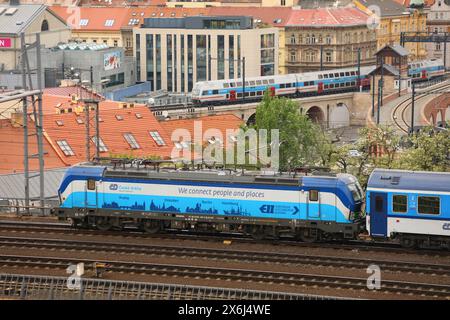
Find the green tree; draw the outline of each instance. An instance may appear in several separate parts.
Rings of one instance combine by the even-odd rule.
[[[267,92],[264,99],[257,107],[255,129],[265,129],[269,130],[279,129],[279,139],[281,143],[279,150],[280,170],[287,170],[307,164],[314,163],[318,157],[315,151],[317,137],[320,131],[307,116],[300,114],[298,104],[294,101],[289,99],[283,98],[270,97]],[[268,135],[270,140],[270,132]]]
[[[450,155],[450,130],[434,131],[430,128],[422,130],[411,137],[410,142],[412,146],[406,150],[405,150],[399,160],[399,167],[404,169],[413,170],[438,171],[450,171],[450,163],[449,159]]]

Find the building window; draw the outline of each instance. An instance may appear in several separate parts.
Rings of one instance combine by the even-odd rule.
[[[184,92],[185,90],[185,54],[184,43],[185,45],[184,37],[186,37],[182,34],[179,36],[181,37],[180,44],[181,52],[180,56],[181,60],[181,92]]]
[[[156,62],[156,84],[155,88],[156,90],[160,90],[161,88],[161,73],[162,69],[161,64],[161,35],[157,34],[155,36],[155,42]]]
[[[316,60],[316,52],[312,51],[307,51],[306,54],[306,61],[309,62],[315,62]]]
[[[207,61],[207,48],[206,40],[207,41],[206,35],[196,35],[196,50],[197,72],[197,81],[205,81],[207,76],[206,72],[207,66],[206,67]],[[219,57],[217,58],[221,59],[224,59],[224,45],[222,42],[222,52],[218,51]],[[219,79],[222,79],[225,77],[223,75],[222,78],[219,77]],[[223,36],[222,35],[222,41],[225,41],[223,40]],[[220,62],[222,60],[219,60],[219,64]],[[219,40],[220,42],[220,37]]]
[[[172,78],[173,74],[173,70],[172,61],[173,63],[172,54],[173,50],[172,49],[172,35],[167,33],[166,38],[166,55],[167,69],[166,67],[167,73],[167,90],[170,92],[174,91],[173,90],[173,83]]]
[[[114,23],[114,19],[107,19],[105,22],[104,26],[107,27],[112,27]]]
[[[229,78],[232,79],[235,77],[235,71],[234,66],[235,62],[234,53],[234,35],[229,35],[229,74]],[[240,63],[239,60],[238,63]]]
[[[140,149],[140,147],[135,138],[131,133],[126,133],[122,135],[128,143],[132,149]]]
[[[329,46],[332,42],[331,34],[330,36],[329,33],[326,37],[326,44],[329,44]]]
[[[291,51],[290,54],[290,60],[291,62],[295,62],[296,60],[296,53],[295,51]]]
[[[332,51],[326,51],[325,54],[325,61],[329,63],[332,62]]]
[[[187,66],[188,72],[188,90],[186,91],[190,92],[192,91],[193,83],[193,37],[192,35],[188,35],[187,44],[188,64],[187,62],[188,68]]]
[[[43,20],[41,26],[41,31],[48,31],[49,29],[49,25],[47,20]]]
[[[155,131],[150,131],[149,133],[150,135],[158,146],[162,146],[166,145],[165,141],[163,139],[160,135],[159,132]]]
[[[428,214],[439,215],[440,213],[440,198],[438,197],[426,196],[419,196],[418,199],[418,213],[421,214]]]
[[[113,43],[114,47],[118,47],[118,40],[114,40]]]
[[[136,45],[135,49],[136,51],[136,78],[137,82],[140,82],[141,80],[141,64],[140,49],[140,34],[136,34],[136,39],[135,37]],[[154,90],[153,83],[151,89]]]
[[[153,34],[146,34],[146,67],[147,79],[150,83],[151,90],[155,90],[154,75],[154,67],[153,63],[154,61],[153,56],[154,52],[153,39]]]
[[[441,43],[435,43],[435,51],[441,51]]]
[[[104,143],[101,137],[98,138],[99,146],[99,152],[107,152],[108,150],[108,149]],[[93,137],[91,138],[93,139],[91,139],[95,146],[97,147],[97,140],[95,136]]]
[[[79,25],[80,27],[83,26],[87,26],[89,21],[88,19],[80,19]]]
[[[296,39],[295,34],[292,34],[290,38],[290,43],[292,44],[296,44]]]
[[[238,78],[241,77],[241,38],[239,34],[237,37],[237,60],[240,62],[237,64],[238,68]]]
[[[224,79],[225,77],[225,71],[224,67],[225,57],[225,46],[224,35],[218,35],[217,44],[217,49],[218,55],[217,60],[218,58],[217,66],[218,70],[217,71],[217,79]]]
[[[393,212],[400,213],[406,213],[407,211],[407,196],[405,195],[393,195],[393,202],[392,204]]]
[[[70,146],[66,140],[58,140],[57,143],[63,153],[67,156],[74,156],[75,154]]]

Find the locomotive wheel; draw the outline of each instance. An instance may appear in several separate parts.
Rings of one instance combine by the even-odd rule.
[[[407,237],[401,237],[400,240],[400,244],[403,248],[407,248],[412,249],[410,248],[415,248],[417,244],[415,240],[411,238]]]
[[[145,232],[150,234],[154,234],[160,231],[161,229],[161,223],[160,225],[159,221],[153,220],[148,220],[143,222],[142,226]]]
[[[317,241],[318,239],[318,232],[310,232],[313,230],[309,229],[302,229],[299,234],[299,239],[304,242],[307,243],[312,243]]]
[[[264,239],[266,235],[264,229],[264,227],[258,226],[254,226],[251,231],[252,238],[256,240],[262,240]]]
[[[112,224],[110,220],[106,217],[98,217],[96,220],[96,225],[97,229],[103,231],[107,231],[111,229],[112,228]]]

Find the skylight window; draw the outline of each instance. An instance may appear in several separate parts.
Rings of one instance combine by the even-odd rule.
[[[135,138],[131,133],[126,133],[122,135],[128,143],[132,149],[140,149],[140,147]]]
[[[78,124],[83,124],[84,122],[85,121],[81,118],[77,118],[76,120]]]
[[[158,146],[162,146],[166,145],[164,141],[160,135],[159,132],[155,131],[149,131],[150,135]]]
[[[8,8],[5,13],[5,15],[13,15],[16,11],[17,13],[18,8]]]
[[[109,19],[105,21],[105,26],[108,27],[112,27],[115,21],[114,19]]]
[[[64,124],[62,120],[56,120],[56,124],[59,126],[63,126]]]
[[[81,19],[79,23],[79,26],[87,26],[89,22],[89,20],[87,19]]]
[[[102,152],[107,152],[108,150],[108,149],[104,143],[101,137],[100,136],[98,140],[99,142],[99,151]],[[97,147],[97,140],[95,135],[94,137],[91,138],[93,139],[91,139],[95,146]]]
[[[137,119],[142,119],[143,118],[142,114],[138,113],[136,113],[135,116]]]
[[[123,120],[123,116],[121,115],[115,115],[115,116],[118,121],[122,121]]]
[[[70,146],[66,140],[60,140],[56,141],[62,152],[67,156],[74,156],[75,154]]]

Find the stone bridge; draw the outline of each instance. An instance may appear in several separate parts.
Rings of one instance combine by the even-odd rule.
[[[327,128],[332,128],[345,127],[351,125],[365,125],[367,113],[367,107],[371,105],[371,97],[369,93],[358,93],[353,92],[331,95],[325,95],[294,99],[299,104],[299,110],[302,114],[306,114],[309,118]],[[175,119],[190,118],[209,115],[226,114],[234,114],[240,118],[248,124],[254,123],[256,108],[259,102],[252,103],[197,107],[186,107],[182,106],[168,109],[162,111],[154,109],[153,112],[157,118],[168,118]]]
[[[438,96],[433,99],[427,103],[423,110],[423,117],[429,121],[431,125],[436,126],[442,125],[445,121],[450,121],[450,93],[445,93]]]

